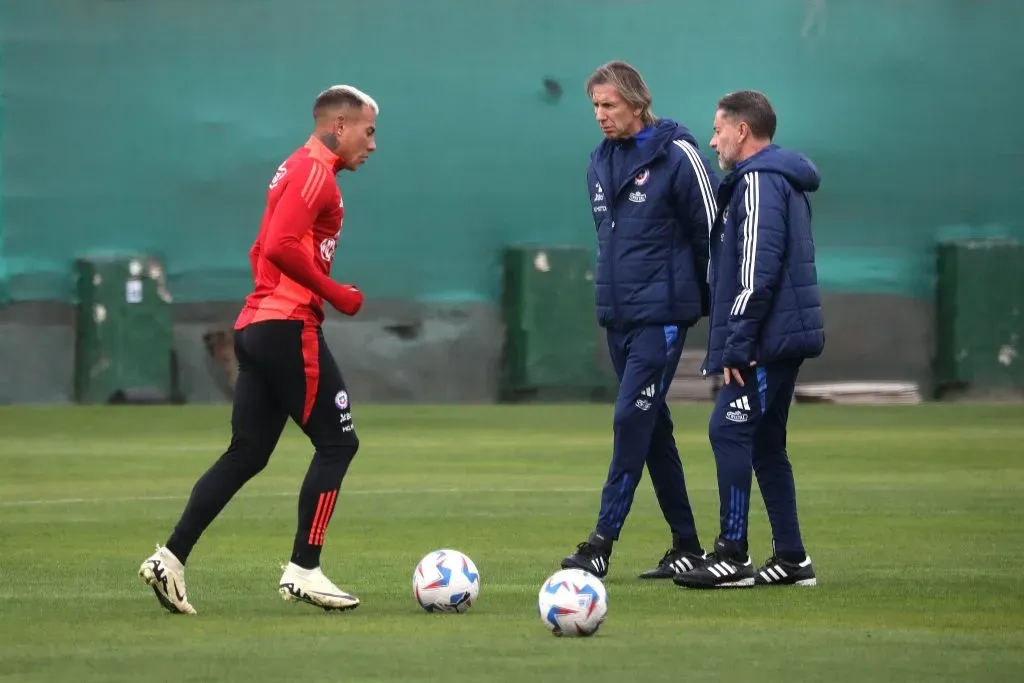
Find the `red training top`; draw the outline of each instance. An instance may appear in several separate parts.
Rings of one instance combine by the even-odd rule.
[[[249,252],[255,285],[235,323],[235,330],[252,323],[268,320],[301,320],[316,324],[323,322],[323,300],[351,315],[358,309],[352,288],[334,282],[329,275],[344,215],[342,197],[334,178],[344,162],[312,135],[305,145],[295,151],[278,169],[269,186],[266,207],[257,237]]]

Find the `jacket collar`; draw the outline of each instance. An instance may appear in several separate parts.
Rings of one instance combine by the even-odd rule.
[[[329,168],[336,174],[341,171],[344,166],[344,160],[329,149],[314,135],[311,135],[304,146],[309,152],[310,157],[322,163]]]

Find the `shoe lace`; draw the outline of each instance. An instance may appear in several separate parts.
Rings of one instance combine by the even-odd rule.
[[[760,569],[764,569],[770,567],[780,566],[791,572],[802,570],[801,564],[802,560],[798,561],[789,560],[774,553],[765,563],[761,565]]]
[[[708,553],[706,561],[707,565],[711,565],[720,562],[725,562],[733,564],[736,564],[736,561],[732,558],[724,554],[720,554],[716,552]]]
[[[585,541],[580,543],[579,543],[576,550],[577,554],[590,558],[596,557],[600,554],[597,548],[589,542]]]
[[[676,558],[677,555],[681,553],[675,549],[671,548],[666,551],[659,563],[659,567],[666,567],[672,564]]]

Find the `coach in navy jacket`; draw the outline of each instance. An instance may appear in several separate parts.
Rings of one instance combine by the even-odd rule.
[[[821,180],[815,167],[804,155],[770,144],[738,164],[723,180],[717,197],[723,209],[712,230],[710,282],[712,293],[709,345],[703,373],[721,373],[726,368],[747,369],[753,361],[763,366],[779,361],[818,357],[824,349],[824,331],[811,228],[811,211],[807,193],[816,191]]]
[[[706,588],[784,584],[815,585],[816,579],[810,558],[805,553],[797,517],[795,484],[786,446],[788,415],[802,361],[821,355],[825,341],[808,195],[817,190],[821,179],[815,167],[804,155],[773,145],[777,117],[767,97],[755,91],[742,91],[724,96],[717,106],[712,142],[722,167],[730,171],[718,191],[719,214],[712,229],[710,280],[712,296],[709,343],[703,373],[723,373],[725,383],[718,395],[709,423],[709,436],[717,464],[720,498],[720,530],[711,559],[703,565],[674,577],[679,585]],[[756,570],[748,553],[747,534],[752,474],[756,474],[772,530],[773,556]]]
[[[707,279],[708,236],[715,214],[716,178],[692,134],[684,126],[667,119],[657,119],[650,110],[651,95],[640,73],[623,62],[612,62],[596,70],[586,85],[605,138],[591,155],[587,179],[598,244],[595,291],[598,321],[605,329],[611,358],[620,383],[614,414],[613,454],[594,532],[562,564],[563,568],[579,568],[603,577],[607,571],[612,548],[626,519],[646,463],[662,512],[671,530],[672,546],[655,568],[641,575],[646,578],[670,578],[681,568],[693,567],[705,554],[699,543],[665,396],[674,376],[688,328],[705,315],[708,303]]]
[[[708,229],[714,219],[714,195],[717,185],[698,149],[697,141],[687,128],[671,120],[661,119],[625,140],[604,140],[591,155],[588,178],[598,243],[596,297],[598,322],[605,328],[621,329],[647,325],[692,326],[707,310]],[[695,163],[702,172],[694,173]]]

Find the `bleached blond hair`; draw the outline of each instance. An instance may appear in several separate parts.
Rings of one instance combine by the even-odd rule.
[[[313,110],[315,118],[323,108],[347,105],[359,108],[365,106],[371,108],[375,114],[379,114],[379,107],[374,98],[352,85],[341,84],[332,86],[322,91],[315,100]]]

